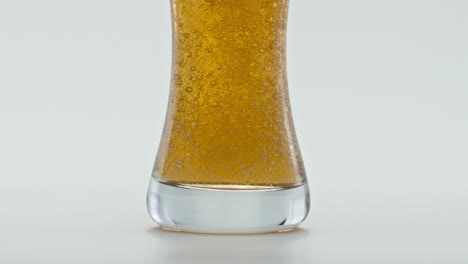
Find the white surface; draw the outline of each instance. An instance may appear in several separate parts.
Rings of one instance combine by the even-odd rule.
[[[0,7],[0,263],[385,263],[468,263],[468,257],[468,99],[468,2],[451,0],[359,1],[291,1],[288,52],[290,92],[297,131],[311,185],[312,203],[310,216],[297,232],[257,236],[212,236],[170,233],[156,229],[145,209],[146,190],[165,115],[170,75],[170,28],[169,1],[149,0],[16,1],[2,0]]]

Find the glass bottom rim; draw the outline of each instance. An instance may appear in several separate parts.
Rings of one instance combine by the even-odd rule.
[[[171,185],[151,177],[147,200],[148,211],[153,220],[166,230],[180,231],[196,233],[227,234],[245,234],[278,232],[293,229],[305,219],[309,210],[309,194],[307,182],[297,187],[284,189],[270,189],[266,192],[264,189],[250,190],[217,189],[184,187]]]

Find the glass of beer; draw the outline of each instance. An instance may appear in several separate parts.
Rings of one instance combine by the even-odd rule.
[[[286,66],[286,26],[289,0],[171,0],[173,39],[173,58],[171,88],[165,125],[148,191],[147,202],[149,213],[154,220],[165,229],[201,233],[260,233],[291,230],[304,220],[309,210],[309,194],[306,176],[294,129],[288,94]]]

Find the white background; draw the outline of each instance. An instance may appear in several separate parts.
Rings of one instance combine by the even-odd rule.
[[[468,2],[452,0],[291,1],[288,46],[289,85],[295,124],[308,174],[312,195],[311,213],[301,228],[291,233],[243,236],[196,235],[166,232],[157,228],[146,213],[145,202],[146,189],[163,126],[169,89],[171,53],[169,0],[0,0],[0,263],[11,263],[313,263],[468,263]]]

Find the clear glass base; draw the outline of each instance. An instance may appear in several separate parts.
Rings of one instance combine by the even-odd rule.
[[[170,230],[203,233],[236,234],[249,233],[261,233],[287,231],[297,226],[306,218],[309,208],[309,193],[307,184],[285,189],[279,188],[242,188],[242,187],[230,189],[224,188],[208,188],[197,185],[170,185],[159,181],[155,177],[151,177],[147,200],[148,211],[153,219],[162,227]]]

